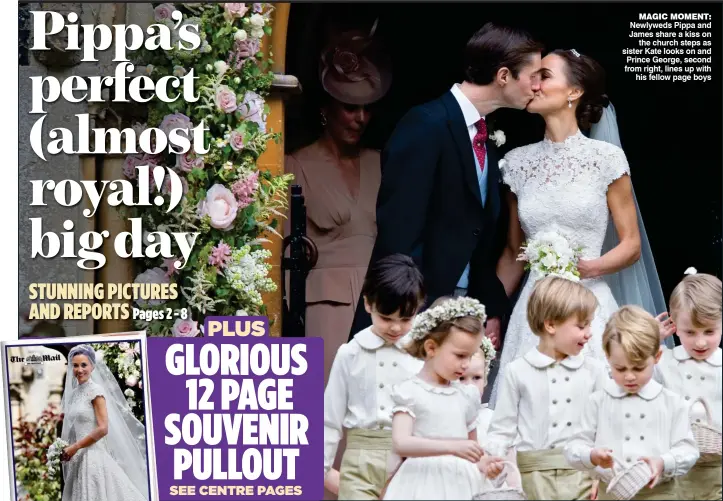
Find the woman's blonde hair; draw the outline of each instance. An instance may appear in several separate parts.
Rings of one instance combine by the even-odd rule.
[[[699,273],[695,273],[687,276],[676,286],[671,295],[669,303],[670,316],[675,320],[678,315],[683,312],[689,313],[694,327],[701,328],[712,322],[719,322],[722,317],[722,284],[720,279],[712,275]]]
[[[660,339],[659,322],[649,313],[640,307],[632,305],[626,305],[617,310],[607,322],[602,339],[603,348],[606,355],[610,358],[611,346],[612,341],[618,343],[629,361],[633,364],[642,364],[650,357],[655,357],[660,349]]]
[[[484,323],[478,316],[460,316],[449,320],[443,321],[438,324],[428,332],[425,336],[414,338],[405,346],[406,351],[415,358],[425,360],[427,355],[424,344],[427,339],[433,340],[437,345],[441,345],[451,333],[451,329],[455,328],[471,334],[476,335],[483,331]],[[430,310],[448,301],[456,299],[452,297],[447,296],[436,299],[429,308]]]
[[[592,320],[598,304],[596,297],[591,291],[581,284],[564,278],[553,276],[548,276],[536,283],[528,302],[527,309],[527,319],[532,332],[539,336],[545,334],[545,322],[562,323],[575,316],[582,321]]]

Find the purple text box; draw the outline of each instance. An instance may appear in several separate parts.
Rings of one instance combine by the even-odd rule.
[[[323,339],[317,338],[230,337],[219,334],[213,337],[195,338],[149,338],[147,344],[150,387],[158,485],[160,501],[202,499],[211,501],[232,500],[243,498],[266,500],[318,500],[323,498]],[[228,332],[236,329],[235,321],[257,321],[263,317],[212,317],[206,321],[219,320],[229,323]],[[248,375],[223,375],[220,369],[213,375],[204,374],[206,368],[215,369],[224,365],[243,371],[248,368]],[[269,409],[272,403],[262,397],[265,392],[272,398],[272,392],[285,404],[282,410]],[[256,375],[251,371],[259,366],[270,367],[266,375]],[[197,409],[191,410],[189,401],[195,392]],[[226,411],[222,407],[223,394],[230,405]],[[292,374],[302,370],[305,363],[306,369],[303,374]],[[249,402],[258,402],[256,410]],[[183,462],[189,467],[181,472]],[[240,403],[247,408],[238,410]],[[241,360],[252,360],[247,365]],[[261,390],[267,384],[268,392]]]

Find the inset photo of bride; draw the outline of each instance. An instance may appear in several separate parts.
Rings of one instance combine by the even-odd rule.
[[[9,399],[4,403],[10,426],[8,430],[8,456],[13,458],[14,499],[18,501],[146,501],[150,499],[151,486],[149,453],[152,449],[146,426],[150,419],[147,409],[147,399],[144,331],[119,334],[57,339],[29,339],[2,344],[3,383]]]

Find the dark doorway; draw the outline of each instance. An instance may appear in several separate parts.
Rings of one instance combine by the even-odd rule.
[[[637,47],[637,41],[629,37],[630,23],[637,21],[639,12],[709,12],[715,28],[722,20],[720,5],[687,3],[655,5],[626,3],[586,4],[508,3],[445,4],[292,4],[287,44],[287,72],[300,78],[305,92],[288,103],[286,141],[288,153],[315,140],[319,131],[318,86],[318,57],[329,25],[367,29],[379,18],[378,32],[394,61],[394,80],[391,91],[381,103],[365,139],[368,145],[380,150],[399,119],[410,107],[437,97],[461,79],[463,45],[472,33],[489,20],[526,28],[549,48],[574,48],[595,58],[607,69],[609,95],[616,108],[623,147],[631,165],[632,177],[666,298],[689,266],[721,277],[721,216],[723,105],[720,91],[721,69],[715,49],[721,45],[720,31],[712,29],[713,63],[712,81],[680,83],[636,81],[634,74],[624,73],[624,48]],[[540,140],[544,131],[540,118],[521,111],[501,110],[496,113],[498,127],[506,131],[507,149]]]

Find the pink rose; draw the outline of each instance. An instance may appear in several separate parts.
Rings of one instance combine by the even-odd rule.
[[[238,203],[233,193],[223,185],[215,184],[208,191],[205,199],[199,205],[199,217],[209,216],[211,220],[211,226],[218,229],[226,231],[232,228],[234,222],[238,211]]]
[[[171,188],[171,176],[166,176],[163,183],[162,189],[162,193],[167,194],[171,193],[172,189]],[[183,196],[188,192],[188,184],[187,180],[183,177],[179,176],[181,180]]]
[[[125,381],[127,386],[131,387],[135,386],[138,382],[138,378],[136,376],[132,375],[130,376],[128,376]]]
[[[183,154],[177,156],[176,167],[184,172],[191,172],[195,168],[203,169],[205,165],[203,159],[199,157],[191,150]]]
[[[215,96],[215,102],[219,110],[220,110],[226,113],[231,113],[237,110],[236,94],[227,86],[220,86],[217,90]]]
[[[245,3],[223,3],[224,13],[225,19],[231,20],[234,18],[242,18],[248,10]]]
[[[148,165],[152,171],[153,167],[155,167],[162,163],[163,156],[159,154],[155,155],[149,154],[145,154],[143,157],[143,165]]]
[[[173,113],[165,116],[159,127],[168,137],[170,135],[170,131],[174,129],[182,129],[177,133],[184,137],[191,139],[193,134],[192,131],[193,125],[189,117],[180,113]],[[187,129],[187,133],[182,131]]]
[[[182,319],[178,318],[175,322],[172,328],[172,333],[174,337],[195,337],[199,335],[198,323],[190,319]]]
[[[137,276],[134,283],[143,284],[169,284],[170,280],[163,269],[158,267],[147,270]],[[154,305],[159,305],[165,303],[165,300],[161,299],[153,299],[147,300],[140,297],[135,301],[139,306]]]
[[[125,157],[123,168],[124,175],[129,179],[136,179],[137,175],[136,167],[138,166],[147,165],[142,156],[138,154],[130,155]]]
[[[159,22],[163,21],[167,19],[171,19],[172,13],[176,11],[173,5],[166,3],[159,5],[154,9],[155,21]]]
[[[243,135],[239,132],[234,130],[230,133],[229,138],[229,143],[232,149],[236,151],[241,151],[244,147],[244,142]]]
[[[266,118],[263,113],[265,101],[260,95],[253,91],[249,91],[245,93],[242,104],[238,107],[241,114],[244,119],[257,123],[261,132],[266,133]]]

